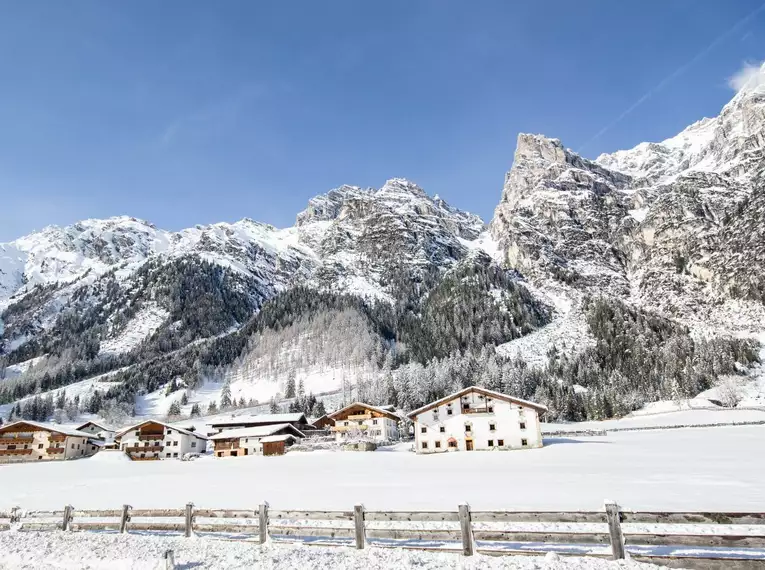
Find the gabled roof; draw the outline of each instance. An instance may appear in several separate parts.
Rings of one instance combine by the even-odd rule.
[[[258,426],[227,430],[212,436],[208,439],[215,440],[220,440],[246,438],[259,438],[273,435],[282,430],[288,430],[295,436],[303,438],[305,435],[291,424],[286,423],[263,426]]]
[[[266,414],[256,415],[248,415],[236,416],[228,419],[216,420],[211,421],[208,425],[214,427],[232,425],[262,425],[278,423],[299,423],[308,424],[305,414],[298,412],[296,413]]]
[[[473,392],[496,399],[535,409],[541,413],[549,411],[546,406],[517,398],[504,394],[476,386],[471,386],[449,395],[436,401],[410,412],[407,417],[414,420],[417,415],[448,402],[452,401]]]
[[[208,439],[207,436],[202,435],[161,421],[155,420],[146,420],[144,421],[124,429],[116,434],[117,438],[130,431],[137,429],[148,423],[153,423],[161,425],[168,429],[175,430],[182,434],[192,436],[204,440]]]
[[[51,424],[26,420],[20,420],[12,423],[0,426],[0,432],[17,425],[22,424],[35,428],[35,430],[44,431],[49,431],[59,433],[66,435],[79,437],[92,438],[93,434],[79,431],[73,428],[69,428],[55,424]]]
[[[360,407],[377,412],[378,413],[395,420],[400,420],[399,416],[390,411],[385,409],[360,402],[355,402],[347,406],[328,415],[327,417],[334,420],[339,416],[346,411],[355,407]]]
[[[90,425],[94,425],[95,426],[103,431],[115,432],[116,430],[113,428],[108,427],[98,423],[94,421],[89,421],[81,425],[74,429],[80,430]]]

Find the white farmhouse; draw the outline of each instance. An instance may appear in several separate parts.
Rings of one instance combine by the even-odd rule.
[[[89,421],[75,428],[78,431],[90,434],[95,438],[107,443],[112,443],[116,434],[116,430],[93,421]]]
[[[411,412],[408,416],[414,423],[415,447],[417,453],[434,453],[450,451],[499,450],[538,448],[543,446],[539,416],[548,410],[545,406],[523,400],[482,388],[473,386],[462,390]]]
[[[328,418],[335,423],[330,429],[336,433],[336,441],[341,442],[347,441],[361,434],[366,439],[378,442],[399,440],[398,424],[401,419],[389,409],[372,406],[364,403],[356,402],[328,415]]]
[[[213,442],[215,457],[234,457],[261,454],[267,455],[274,454],[283,454],[287,446],[291,445],[296,441],[305,437],[302,432],[289,423],[281,423],[282,424],[264,425],[224,430],[217,434],[212,435],[209,439]]]
[[[155,420],[148,420],[130,427],[116,434],[116,440],[119,444],[119,449],[125,451],[132,460],[180,459],[187,453],[205,453],[207,445],[207,437],[200,434]]]

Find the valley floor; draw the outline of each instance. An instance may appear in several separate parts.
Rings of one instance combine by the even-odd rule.
[[[474,509],[545,510],[601,510],[605,498],[615,500],[627,510],[765,510],[765,490],[763,486],[765,426],[747,426],[608,433],[605,437],[560,437],[547,439],[545,448],[525,451],[458,453],[422,456],[410,452],[411,443],[370,453],[330,451],[293,452],[281,457],[203,458],[196,461],[130,462],[116,452],[102,452],[91,458],[64,462],[0,465],[0,511],[16,506],[26,509],[59,509],[68,503],[79,509],[118,508],[126,502],[136,508],[180,508],[190,501],[202,508],[251,508],[266,500],[275,509],[350,509],[356,503],[364,503],[368,509],[393,510],[451,510],[467,500]]]

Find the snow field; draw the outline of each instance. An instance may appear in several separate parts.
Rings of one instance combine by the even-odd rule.
[[[0,466],[0,511],[17,506],[27,509],[56,509],[68,503],[79,509],[116,508],[126,503],[138,508],[179,508],[191,501],[200,508],[251,508],[267,500],[276,509],[313,510],[348,510],[358,502],[370,510],[456,510],[459,503],[466,501],[476,510],[602,510],[604,498],[612,498],[626,509],[669,511],[762,511],[765,507],[765,488],[762,484],[765,454],[755,451],[762,448],[765,426],[736,427],[612,433],[605,437],[549,438],[541,449],[506,452],[455,453],[420,456],[406,450],[406,444],[371,453],[332,451],[292,452],[280,457],[202,458],[196,461],[124,462],[100,461],[99,456],[73,461]]]
[[[172,549],[177,567],[190,569],[335,570],[391,570],[403,568],[417,568],[421,570],[628,570],[649,570],[659,567],[630,561],[615,562],[593,558],[565,558],[552,554],[543,557],[535,556],[492,557],[479,555],[467,558],[455,553],[379,548],[357,550],[347,547],[328,547],[282,544],[271,544],[261,547],[252,543],[211,539],[89,533],[45,533],[8,531],[0,533],[0,570],[80,569],[99,570],[156,570],[164,567],[163,554]]]

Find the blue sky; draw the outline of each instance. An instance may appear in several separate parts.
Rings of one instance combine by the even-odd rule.
[[[6,241],[49,224],[67,224],[83,218],[130,214],[169,229],[249,217],[279,226],[291,225],[310,197],[344,183],[379,187],[388,178],[405,176],[456,205],[489,219],[500,197],[504,174],[510,168],[518,132],[544,133],[589,156],[671,136],[696,119],[715,114],[733,94],[726,80],[746,63],[765,59],[765,8],[760,1],[683,0],[514,2],[505,0],[469,2],[443,0],[216,2],[162,0],[49,2],[0,0],[0,241]],[[652,94],[624,118],[614,122],[646,94]]]

